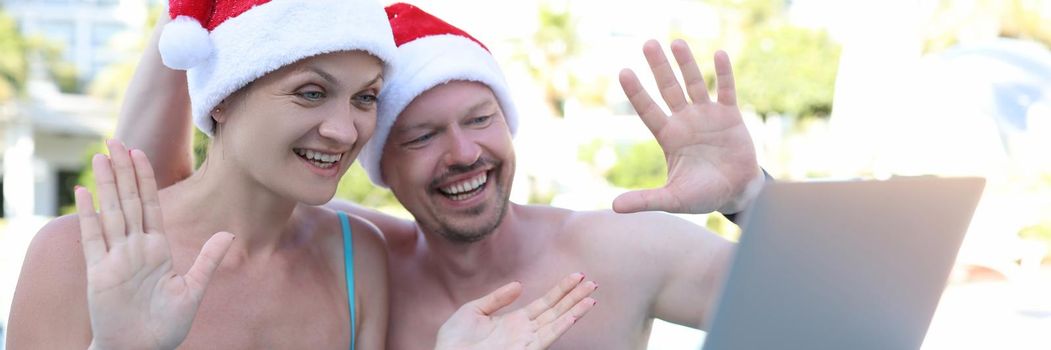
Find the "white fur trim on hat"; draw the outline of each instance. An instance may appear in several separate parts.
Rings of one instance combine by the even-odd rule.
[[[209,136],[213,136],[214,122],[209,113],[220,102],[234,92],[266,74],[304,58],[332,52],[359,50],[366,51],[384,61],[389,68],[396,51],[390,26],[383,8],[373,0],[275,0],[254,7],[235,17],[228,19],[212,30],[210,37],[215,51],[208,60],[188,70],[187,77],[195,125]]]
[[[510,131],[514,135],[518,122],[518,114],[510,94],[503,74],[491,53],[475,42],[463,36],[444,34],[419,38],[398,47],[398,58],[386,77],[384,87],[381,92],[376,127],[372,137],[359,155],[360,162],[374,184],[385,188],[389,186],[383,181],[380,165],[383,149],[392,127],[399,115],[417,96],[434,87],[452,81],[472,81],[485,84],[492,90],[498,101]]]

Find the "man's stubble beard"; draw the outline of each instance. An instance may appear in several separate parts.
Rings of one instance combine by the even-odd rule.
[[[467,244],[474,243],[482,240],[492,234],[502,221],[509,205],[509,192],[505,187],[497,186],[497,197],[499,200],[496,204],[498,207],[496,211],[498,214],[490,218],[485,218],[486,222],[476,227],[470,228],[461,228],[453,227],[452,223],[447,222],[440,217],[437,218],[437,226],[431,231],[437,233],[449,241],[454,243]],[[466,215],[475,216],[480,215],[486,211],[488,204],[483,204],[478,207],[470,209]]]

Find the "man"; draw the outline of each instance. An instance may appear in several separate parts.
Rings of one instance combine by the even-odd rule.
[[[390,252],[391,308],[388,346],[397,349],[431,349],[439,326],[456,308],[513,278],[527,286],[520,301],[538,297],[544,291],[530,286],[549,286],[568,273],[580,270],[601,286],[592,296],[607,306],[595,308],[553,345],[557,349],[644,349],[654,317],[703,330],[734,245],[693,224],[663,213],[634,213],[649,210],[696,213],[739,211],[754,195],[763,180],[751,140],[736,105],[732,73],[725,53],[715,55],[719,100],[712,101],[686,43],[677,40],[671,47],[684,77],[689,103],[659,45],[651,40],[643,49],[671,115],[664,114],[630,71],[621,72],[621,83],[633,106],[664,150],[669,168],[669,182],[661,189],[632,192],[619,196],[613,205],[615,211],[577,212],[552,207],[519,205],[508,201],[516,161],[510,140],[519,120],[498,67],[483,45],[468,34],[412,6],[397,3],[387,8],[401,58],[386,74],[376,133],[362,154],[362,163],[376,184],[389,187],[417,221],[396,220],[343,202],[329,205],[369,218],[384,232]],[[155,158],[159,182],[176,180],[190,172],[184,97],[171,92],[183,78],[169,72],[144,71],[157,66],[148,57],[129,91],[126,115],[139,111],[155,112],[131,119],[122,116],[117,137]],[[169,98],[159,99],[143,84],[162,84]],[[177,129],[175,147],[153,135]]]

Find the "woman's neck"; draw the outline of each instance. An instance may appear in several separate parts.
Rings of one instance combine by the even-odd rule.
[[[230,252],[249,256],[272,253],[284,245],[295,241],[296,225],[291,216],[298,203],[293,200],[278,195],[232,164],[215,161],[206,161],[202,167],[188,178],[162,191],[161,197],[167,228],[177,230],[180,236],[168,240],[201,245],[216,232],[224,231],[234,233],[236,238]]]

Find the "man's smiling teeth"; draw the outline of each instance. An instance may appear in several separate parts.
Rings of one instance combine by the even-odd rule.
[[[320,152],[312,150],[298,149],[294,149],[294,152],[298,155],[310,161],[315,165],[322,168],[331,167],[342,158],[342,153],[333,154]]]
[[[475,190],[487,182],[487,173],[484,172],[473,178],[445,187],[440,188],[440,191],[449,195],[455,195]]]

